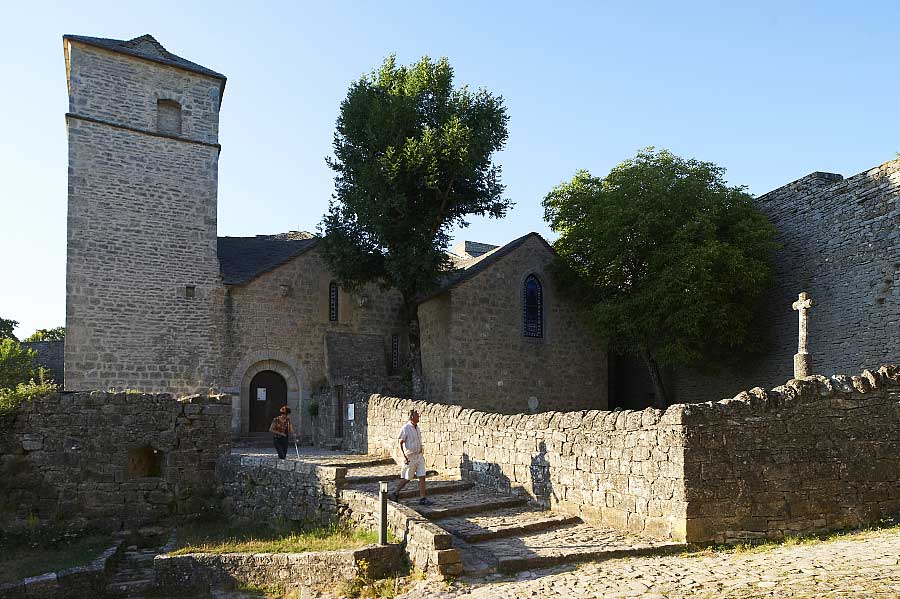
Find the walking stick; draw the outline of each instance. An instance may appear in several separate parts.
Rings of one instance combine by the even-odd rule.
[[[294,440],[295,449],[297,456],[299,462],[301,460],[297,443],[296,438]]]

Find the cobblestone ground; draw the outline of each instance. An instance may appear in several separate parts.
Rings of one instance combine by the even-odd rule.
[[[423,581],[402,597],[406,599],[504,599],[532,597],[550,597],[610,599],[751,599],[774,598],[821,599],[892,599],[900,597],[900,529],[895,529],[809,545],[783,546],[760,552],[696,554],[692,556],[642,557],[604,561],[581,566],[522,572],[512,577],[493,576],[478,581],[458,582],[451,585]]]

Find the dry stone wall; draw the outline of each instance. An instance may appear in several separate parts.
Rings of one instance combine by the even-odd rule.
[[[885,366],[858,376],[807,377],[767,391],[757,388],[722,401],[670,406],[667,410],[550,412],[531,415],[500,415],[463,408],[373,395],[357,409],[351,437],[359,450],[389,454],[411,408],[418,410],[427,466],[442,472],[458,472],[480,484],[506,491],[527,493],[535,502],[596,522],[658,538],[699,542],[733,542],[758,538],[774,538],[846,528],[900,516],[900,366]]]
[[[686,440],[684,473],[687,507],[687,537],[694,541],[730,542],[758,538],[779,538],[798,534],[855,527],[900,515],[900,368],[894,366],[863,372],[862,376],[807,377],[767,391],[757,388],[728,400],[681,407]]]
[[[809,347],[813,360],[813,372],[827,376],[876,368],[884,363],[900,363],[900,255],[900,158],[846,179],[837,174],[817,172],[756,198],[756,203],[778,229],[777,241],[783,246],[775,255],[777,285],[764,298],[764,314],[757,334],[767,337],[770,347],[765,357],[742,365],[739,371],[708,377],[691,372],[681,372],[674,383],[678,402],[706,401],[711,397],[733,397],[737,392],[760,384],[768,388],[792,377],[793,354],[797,351],[797,312],[790,308],[800,292],[808,292],[815,303],[809,313]]]
[[[389,453],[410,409],[418,409],[427,467],[443,472],[458,472],[484,485],[506,491],[522,490],[538,503],[592,521],[659,538],[683,540],[686,511],[683,482],[684,438],[679,409],[608,412],[604,411],[548,412],[530,415],[500,415],[462,408],[372,395],[366,407],[366,433],[357,430],[354,439],[365,439],[369,453]]]
[[[214,476],[217,457],[230,452],[230,398],[226,396],[195,396],[177,399],[169,395],[92,392],[88,393],[52,393],[25,403],[6,431],[0,433],[0,505],[4,530],[11,531],[31,525],[77,529],[90,526],[112,530],[155,522],[162,518],[197,515],[219,509],[220,490]]]

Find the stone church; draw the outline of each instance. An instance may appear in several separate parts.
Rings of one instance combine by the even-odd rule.
[[[226,77],[170,53],[149,34],[127,41],[66,34],[64,44],[69,100],[67,119],[69,163],[65,384],[71,390],[120,388],[189,394],[214,388],[234,395],[234,435],[264,431],[278,407],[287,402],[306,431],[314,420],[330,422],[326,437],[341,438],[346,386],[357,385],[372,391],[403,392],[406,343],[398,295],[372,287],[351,295],[337,285],[323,261],[314,236],[300,232],[242,238],[217,237],[218,124]],[[508,413],[615,407],[643,407],[652,401],[647,375],[630,360],[606,355],[566,297],[558,293],[545,270],[554,253],[545,240],[533,232],[499,247],[466,241],[452,249],[456,269],[419,307],[424,382],[427,400]],[[665,380],[678,401],[721,399],[753,386],[775,386],[790,378],[797,326],[791,303],[802,290],[813,296],[809,342],[816,373],[853,372],[900,359],[900,159],[852,177],[817,172],[759,197],[757,203],[779,229],[778,286],[770,291],[759,333],[770,337],[772,351],[735,373],[670,372]]]
[[[352,295],[339,287],[323,262],[314,236],[300,232],[242,238],[217,237],[218,124],[226,77],[170,53],[149,34],[128,41],[67,35],[64,40],[69,97],[68,129],[69,171],[65,380],[68,390],[123,388],[188,394],[215,388],[235,397],[235,435],[264,431],[280,406],[287,402],[302,423],[318,411],[336,421],[333,436],[340,438],[345,385],[353,383],[375,390],[401,392],[407,348],[399,294],[371,287]],[[420,305],[421,346],[426,395],[434,400],[507,412],[607,407],[606,357],[565,297],[558,295],[544,270],[554,254],[545,240],[533,232],[500,247],[472,242],[461,242],[451,257],[458,269]]]

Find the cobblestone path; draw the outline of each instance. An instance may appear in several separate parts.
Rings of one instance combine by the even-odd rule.
[[[550,597],[612,599],[760,599],[767,598],[822,599],[894,599],[900,597],[900,529],[896,528],[849,538],[806,545],[783,546],[760,552],[677,555],[615,559],[572,567],[527,571],[508,577],[494,575],[480,579],[454,583],[451,587],[431,582],[423,582],[401,597],[405,599],[506,599],[532,597]]]

